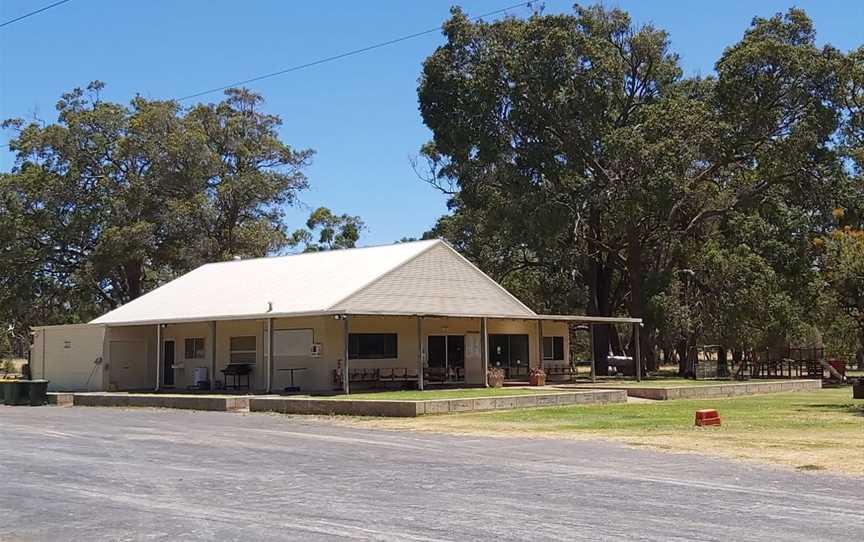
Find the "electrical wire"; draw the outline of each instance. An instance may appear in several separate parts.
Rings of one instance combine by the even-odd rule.
[[[437,27],[410,34],[338,54],[297,65],[277,71],[201,91],[178,98],[177,101],[183,101],[216,92],[285,74],[367,52],[440,31],[442,26]],[[522,7],[529,7],[537,3],[540,7],[543,3],[532,0],[513,5],[479,15],[469,20],[475,21]]]
[[[4,27],[37,14],[66,3],[72,0],[61,0],[54,3],[43,7],[31,12],[22,15],[4,22],[0,24],[0,28]]]

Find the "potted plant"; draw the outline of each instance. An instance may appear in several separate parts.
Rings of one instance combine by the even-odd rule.
[[[542,367],[535,367],[530,370],[529,378],[529,382],[531,386],[545,386],[547,373]]]
[[[503,369],[496,367],[492,367],[487,372],[487,379],[489,387],[499,388],[503,387],[505,377],[505,373]]]

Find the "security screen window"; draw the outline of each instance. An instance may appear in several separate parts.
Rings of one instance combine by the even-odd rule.
[[[543,338],[543,359],[551,361],[564,361],[564,351],[563,353],[564,343],[563,336],[548,336]]]
[[[205,355],[205,342],[204,338],[186,338],[184,342],[185,359],[204,359]]]
[[[515,367],[527,366],[529,361],[528,354],[529,350],[528,345],[528,335],[523,335],[494,334],[489,336],[489,352],[490,365],[494,367],[510,368]]]
[[[369,333],[360,333],[356,334],[349,334],[349,359],[395,359],[398,357],[397,346],[398,342],[396,333],[379,334]]]
[[[242,336],[240,337],[230,337],[230,363],[249,364],[254,364],[256,361],[256,336]]]

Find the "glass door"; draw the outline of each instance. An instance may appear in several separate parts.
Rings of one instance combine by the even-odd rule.
[[[447,381],[463,381],[465,376],[465,337],[462,335],[447,335]]]
[[[527,378],[529,374],[528,335],[520,334],[495,334],[489,336],[489,358],[490,366],[503,369],[507,379]]]
[[[427,353],[428,351],[426,378],[431,382],[451,382],[464,380],[465,354],[465,339],[463,335],[429,335],[427,339]]]

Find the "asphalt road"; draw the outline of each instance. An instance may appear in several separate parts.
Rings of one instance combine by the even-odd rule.
[[[411,541],[448,540],[776,540],[791,541],[864,540],[864,484],[862,480],[748,465],[694,455],[671,455],[599,442],[483,438],[390,432],[341,427],[314,420],[273,415],[121,409],[0,406],[0,540],[324,540],[345,539]]]

